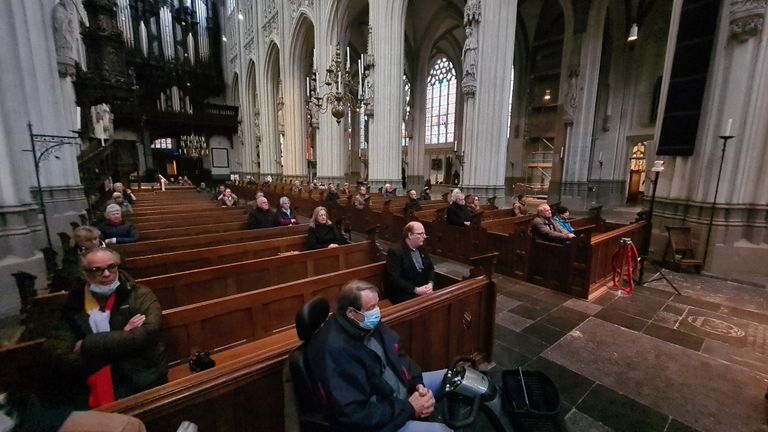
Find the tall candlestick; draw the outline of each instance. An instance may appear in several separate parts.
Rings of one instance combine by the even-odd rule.
[[[603,160],[602,158],[603,154],[601,151],[599,154],[598,161],[602,161]]]
[[[457,141],[454,141],[454,149],[453,149],[455,153],[458,150]]]
[[[338,77],[338,89],[340,93],[342,90],[341,72],[339,70]]]
[[[309,97],[310,95],[310,79],[308,76],[306,79],[306,96]]]
[[[361,58],[358,62],[359,82],[359,99],[362,99],[363,77],[362,79],[362,60]]]
[[[726,130],[723,136],[731,136],[731,132],[733,120],[732,117],[730,120],[729,118],[727,125]]]
[[[346,53],[346,70],[349,70],[350,68],[350,51],[349,46],[347,46]]]
[[[317,49],[313,48],[313,70],[316,70],[317,66],[316,50]]]

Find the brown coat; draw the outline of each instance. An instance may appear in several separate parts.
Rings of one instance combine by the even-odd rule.
[[[551,242],[561,242],[566,241],[570,238],[568,234],[563,231],[559,224],[558,224],[552,219],[543,217],[539,215],[532,220],[531,229],[531,233],[536,240]]]

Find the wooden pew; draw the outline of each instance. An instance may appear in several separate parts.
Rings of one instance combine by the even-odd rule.
[[[153,290],[164,309],[168,309],[263,288],[279,284],[369,264],[381,260],[380,251],[373,241],[354,244],[269,258],[265,258],[237,263],[218,266],[136,280]]]
[[[307,224],[250,230],[233,231],[223,235],[217,233],[185,237],[180,237],[149,241],[143,240],[137,243],[118,245],[112,245],[113,249],[119,252],[123,258],[134,257],[202,248],[206,247],[248,242],[306,234],[309,227]]]
[[[188,227],[213,224],[222,224],[234,222],[247,222],[247,215],[242,212],[224,212],[220,213],[201,213],[197,214],[193,217],[183,215],[166,217],[164,221],[148,222],[138,222],[131,220],[140,233],[154,230],[175,228]]]
[[[238,214],[247,215],[250,209],[251,208],[242,206],[240,207],[219,207],[211,208],[207,207],[199,209],[186,215],[181,219],[190,219],[205,218],[210,215],[233,214]],[[130,216],[130,222],[136,224],[147,222],[159,222],[171,220],[179,220],[173,215],[162,215],[136,216],[135,214]]]
[[[214,266],[277,256],[279,254],[291,251],[304,251],[307,239],[307,234],[298,236],[282,237],[245,243],[239,243],[151,255],[129,258],[124,260],[121,267],[137,279],[146,278]]]
[[[99,408],[103,411],[118,412],[135,416],[143,420],[149,430],[160,432],[175,431],[182,419],[193,421],[203,430],[253,430],[255,424],[260,431],[283,431],[285,426],[285,413],[283,383],[283,368],[288,355],[299,343],[294,330],[280,332],[262,339],[214,354],[218,366],[202,372],[179,377],[173,373],[170,383]],[[457,355],[469,355],[482,362],[491,360],[493,341],[495,300],[496,296],[495,285],[486,277],[477,277],[456,284],[433,294],[382,309],[383,321],[399,333],[403,347],[424,370],[434,370],[447,367]],[[432,324],[423,326],[426,319]],[[436,345],[435,340],[445,341]]]
[[[231,232],[245,230],[247,224],[247,220],[201,225],[190,227],[185,227],[169,228],[143,231],[139,231],[139,235],[140,241],[159,240],[186,236],[188,237],[201,235],[218,233],[227,235]]]

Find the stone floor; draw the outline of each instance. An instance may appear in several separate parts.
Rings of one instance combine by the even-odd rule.
[[[563,430],[572,431],[767,431],[766,418],[768,407],[764,398],[768,381],[768,290],[690,274],[679,274],[664,270],[666,275],[684,295],[678,295],[662,280],[637,289],[630,295],[621,296],[609,291],[590,303],[504,276],[497,276],[497,314],[492,376],[498,383],[501,370],[520,367],[545,372],[557,385],[560,393]],[[441,261],[437,267],[455,275],[463,270],[455,264]]]

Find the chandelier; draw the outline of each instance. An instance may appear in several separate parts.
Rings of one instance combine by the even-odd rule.
[[[199,136],[193,133],[192,135],[185,135],[180,137],[180,152],[183,156],[193,158],[199,158],[208,155],[209,153],[208,145],[203,136]]]
[[[346,63],[342,58],[342,53],[337,43],[334,56],[326,71],[326,75],[323,83],[328,90],[322,95],[320,90],[318,73],[316,67],[317,62],[313,60],[313,77],[306,77],[307,83],[306,93],[308,109],[325,113],[329,110],[335,119],[338,125],[347,114],[347,109],[357,112],[364,103],[363,94],[363,80],[362,76],[363,66],[362,61],[358,61],[358,92],[357,97],[350,92],[355,88],[350,68],[350,56],[348,46],[346,52]]]

